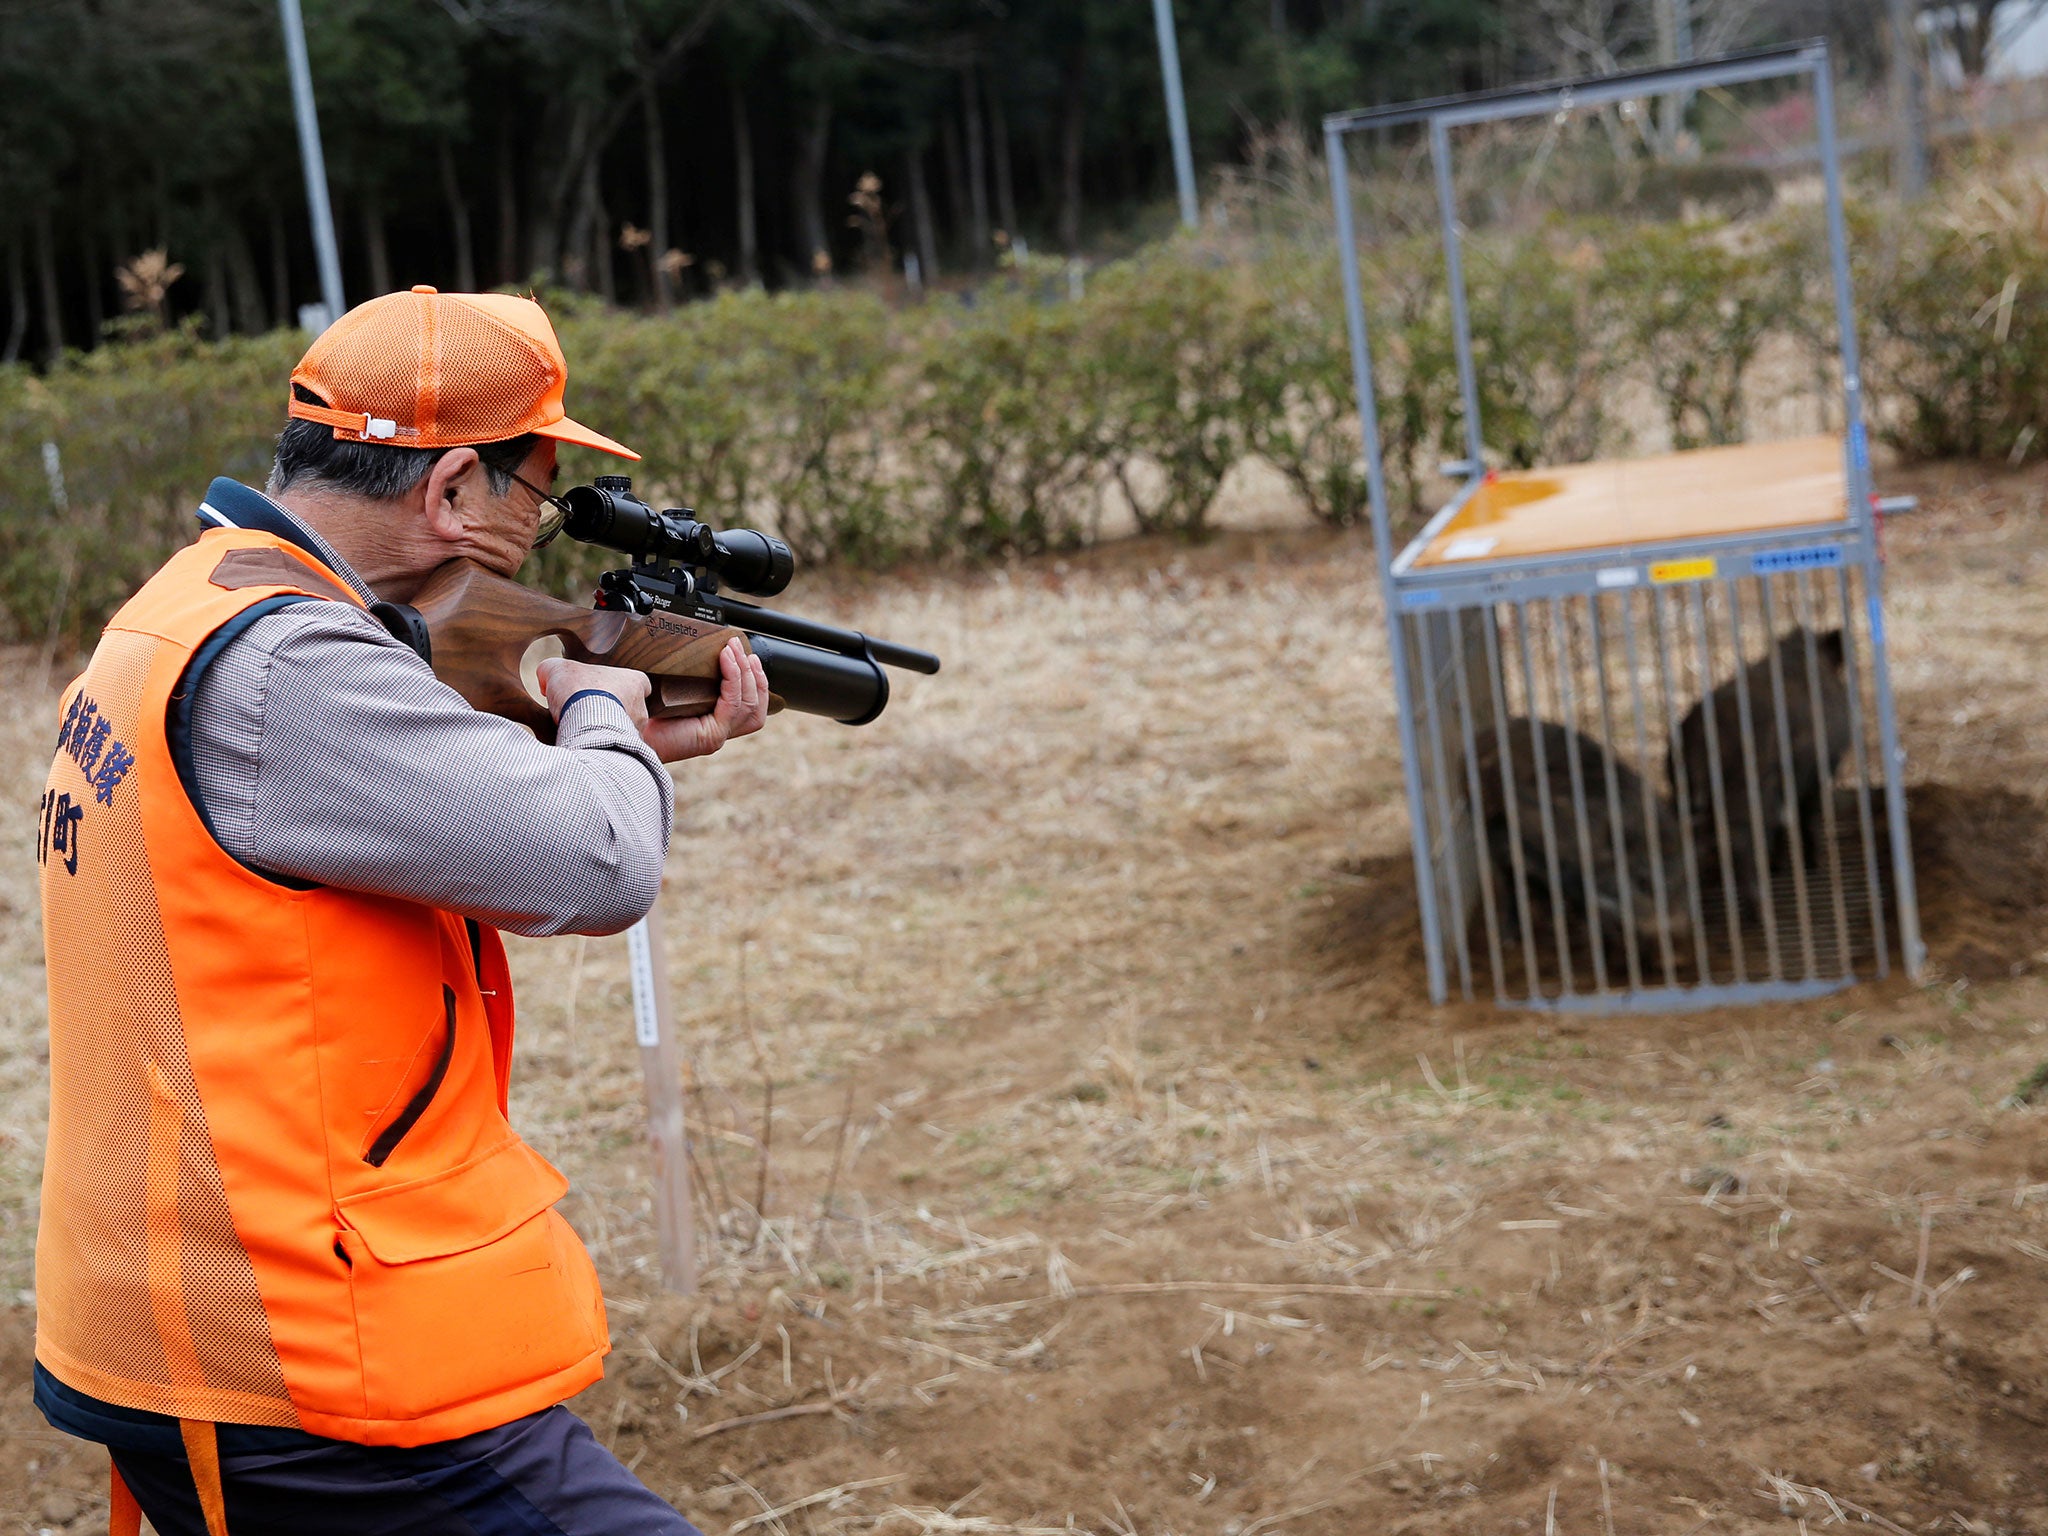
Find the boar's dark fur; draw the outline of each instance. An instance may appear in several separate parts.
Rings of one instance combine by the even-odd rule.
[[[1722,861],[1710,774],[1717,756],[1730,841],[1727,872],[1733,876],[1738,899],[1759,914],[1764,908],[1765,869],[1758,861],[1756,828],[1761,827],[1769,869],[1786,869],[1792,833],[1798,832],[1810,870],[1824,829],[1821,803],[1850,747],[1849,699],[1845,678],[1843,633],[1839,628],[1811,636],[1819,666],[1809,672],[1807,631],[1802,625],[1783,634],[1776,643],[1776,664],[1782,681],[1790,750],[1789,771],[1778,730],[1770,654],[1750,664],[1744,672],[1757,768],[1757,795],[1753,808],[1742,748],[1741,695],[1735,676],[1724,681],[1690,710],[1680,725],[1678,755],[1666,768],[1675,801],[1686,801],[1706,890],[1721,889]],[[1685,768],[1686,795],[1679,796],[1677,761]],[[1709,749],[1707,710],[1713,713],[1714,743]]]
[[[1622,893],[1626,888],[1640,955],[1657,954],[1660,929],[1678,951],[1690,942],[1692,930],[1685,886],[1679,828],[1675,814],[1660,794],[1649,792],[1655,844],[1662,857],[1665,891],[1660,907],[1652,871],[1652,830],[1644,824],[1645,785],[1642,776],[1617,753],[1614,762],[1619,807],[1608,800],[1606,757],[1600,742],[1564,724],[1516,717],[1506,722],[1514,825],[1503,793],[1499,735],[1491,729],[1480,733],[1473,744],[1480,782],[1480,819],[1496,879],[1496,901],[1508,928],[1519,924],[1514,878],[1514,849],[1519,842],[1531,912],[1548,915],[1552,906],[1543,823],[1546,796],[1555,833],[1564,921],[1572,931],[1586,932],[1589,892],[1598,915],[1605,948],[1619,954],[1624,940]],[[1571,775],[1576,757],[1586,811],[1587,849],[1581,849]],[[1547,783],[1539,788],[1533,753],[1539,741]],[[1615,845],[1618,826],[1624,867],[1617,871]]]

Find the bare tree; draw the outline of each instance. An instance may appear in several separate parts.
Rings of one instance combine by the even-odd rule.
[[[1676,37],[1689,34],[1692,57],[1708,57],[1741,45],[1751,36],[1765,7],[1762,0],[1533,0],[1538,23],[1529,42],[1554,75],[1608,73],[1652,62],[1670,62]]]

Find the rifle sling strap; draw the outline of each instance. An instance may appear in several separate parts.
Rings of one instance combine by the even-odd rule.
[[[430,630],[420,612],[410,605],[386,601],[379,601],[370,605],[369,611],[394,637],[414,651],[422,660],[431,664],[432,650]]]

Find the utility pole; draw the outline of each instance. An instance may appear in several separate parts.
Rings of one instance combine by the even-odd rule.
[[[336,240],[299,0],[279,0],[303,169],[327,323],[337,320],[345,310],[339,254]]]
[[[1909,202],[1925,194],[1928,178],[1925,89],[1912,0],[1889,0],[1893,107],[1898,137],[1895,178],[1900,196]]]
[[[1171,0],[1153,0],[1153,4],[1169,120],[1182,224],[1189,229],[1195,228],[1199,220],[1198,202]]]

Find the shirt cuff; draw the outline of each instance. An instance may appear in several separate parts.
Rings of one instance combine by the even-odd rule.
[[[617,730],[638,738],[623,702],[610,692],[589,687],[574,693],[564,704],[557,716],[557,744],[566,744],[565,738],[594,730],[609,731]]]

